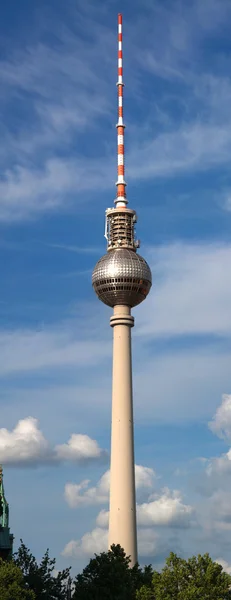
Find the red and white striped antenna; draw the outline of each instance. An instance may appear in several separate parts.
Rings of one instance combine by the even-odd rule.
[[[126,193],[126,183],[124,178],[125,174],[124,153],[124,132],[125,126],[123,120],[123,85],[124,87],[123,78],[123,64],[122,41],[122,14],[118,14],[118,80],[117,84],[118,90],[118,113],[117,134],[117,143],[118,165],[118,178],[116,183],[117,189],[117,196],[115,202],[117,208],[125,208],[127,204]]]

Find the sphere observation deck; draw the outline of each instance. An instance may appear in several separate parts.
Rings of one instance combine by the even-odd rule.
[[[118,305],[126,305],[132,308],[139,304],[145,299],[149,292],[152,284],[152,278],[151,271],[146,261],[136,251],[126,248],[118,248],[109,251],[107,254],[103,255],[97,263],[94,269],[92,277],[92,284],[95,292],[100,300],[110,307]]]

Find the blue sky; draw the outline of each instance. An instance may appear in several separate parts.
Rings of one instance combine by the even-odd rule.
[[[231,514],[231,391],[230,386],[231,330],[230,236],[231,218],[231,47],[230,36],[231,8],[229,0],[159,1],[139,0],[79,2],[54,0],[36,2],[10,0],[2,9],[0,75],[0,133],[0,244],[1,254],[0,347],[1,408],[0,459],[4,466],[6,494],[11,508],[11,527],[16,547],[21,536],[38,558],[48,546],[59,568],[71,564],[75,575],[95,552],[105,549],[108,505],[111,385],[111,351],[110,309],[100,304],[91,289],[91,272],[98,258],[105,252],[104,211],[114,202],[116,173],[117,63],[117,13],[123,11],[127,194],[131,207],[138,211],[137,233],[142,242],[141,251],[153,269],[153,288],[146,302],[133,311],[137,323],[133,335],[134,390],[139,540],[140,563],[150,562],[159,567],[171,549],[185,555],[208,551],[229,570]]]

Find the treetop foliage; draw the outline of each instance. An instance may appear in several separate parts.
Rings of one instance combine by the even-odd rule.
[[[161,573],[154,571],[152,579],[151,589],[144,585],[137,593],[137,600],[231,600],[231,576],[223,571],[222,566],[212,560],[209,554],[194,556],[186,560],[179,557],[173,553],[167,558],[166,564]]]
[[[231,576],[223,571],[222,566],[212,560],[209,554],[194,556],[186,560],[171,552],[161,572],[154,570],[151,565],[142,568],[137,564],[131,568],[130,559],[119,545],[113,545],[109,551],[96,555],[76,578],[74,582],[73,595],[71,589],[70,569],[65,569],[54,575],[55,559],[51,559],[47,549],[39,565],[26,545],[22,541],[15,556],[7,561],[0,560],[0,600],[165,600],[231,600]]]
[[[126,556],[124,550],[118,545],[113,545],[109,551],[95,556],[85,568],[81,574],[77,575],[75,582],[75,588],[73,600],[135,600],[136,596],[136,590],[151,581],[152,577],[152,570],[151,566],[147,567],[143,570],[137,565],[130,569],[130,558]]]
[[[26,587],[22,572],[18,566],[12,561],[4,561],[0,558],[0,596],[1,600],[37,600],[33,592],[33,591],[26,589]]]
[[[54,571],[56,560],[49,557],[49,550],[46,551],[39,565],[34,556],[21,540],[21,543],[17,552],[14,557],[15,563],[21,570],[25,582],[28,588],[34,592],[36,600],[67,600],[67,592],[68,582],[70,575],[70,568],[61,571],[55,576]]]

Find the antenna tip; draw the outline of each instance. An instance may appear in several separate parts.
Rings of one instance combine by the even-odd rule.
[[[122,15],[120,12],[118,15],[118,24],[122,24]]]

